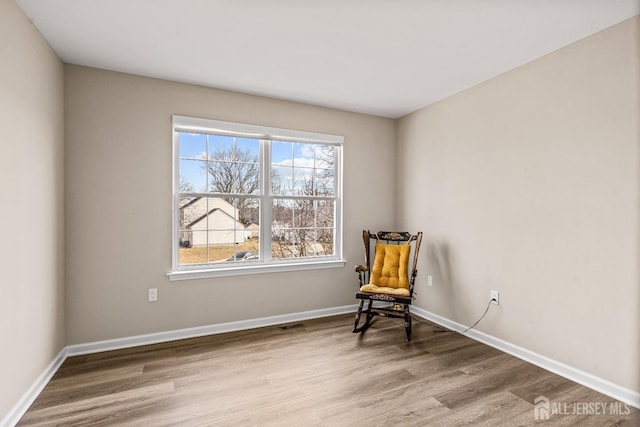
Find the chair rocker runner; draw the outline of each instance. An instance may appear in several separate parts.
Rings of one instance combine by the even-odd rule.
[[[355,297],[360,300],[355,319],[353,333],[363,333],[368,329],[374,316],[398,318],[404,319],[407,342],[411,340],[411,317],[409,308],[413,298],[414,285],[417,272],[417,263],[419,250],[422,239],[422,231],[414,235],[407,232],[384,232],[372,233],[367,230],[363,230],[363,238],[365,249],[365,265],[358,265],[355,269],[359,276],[360,288]],[[394,304],[381,307],[373,307],[373,301],[389,302]],[[371,265],[371,240],[375,240],[373,265]],[[360,318],[363,313],[367,316],[363,325],[359,327]],[[413,245],[413,260],[409,271],[409,262],[412,250]]]

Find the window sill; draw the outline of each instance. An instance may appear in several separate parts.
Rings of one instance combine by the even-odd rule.
[[[269,273],[278,272],[287,272],[317,269],[338,268],[344,267],[347,262],[346,260],[332,260],[328,261],[319,261],[300,263],[274,263],[266,265],[251,265],[235,266],[211,269],[211,268],[177,270],[167,273],[167,275],[170,281],[177,281],[197,279],[244,275]]]

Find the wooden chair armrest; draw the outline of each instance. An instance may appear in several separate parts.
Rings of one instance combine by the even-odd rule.
[[[361,286],[362,286],[366,283],[364,283],[365,279],[365,273],[369,271],[368,267],[361,265],[359,265],[355,267],[355,272],[358,273],[358,277],[360,285]]]
[[[361,265],[359,265],[355,267],[355,272],[359,273],[364,272],[370,271],[369,270],[369,268],[365,266]]]

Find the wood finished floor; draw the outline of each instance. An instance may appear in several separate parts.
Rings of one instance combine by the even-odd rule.
[[[634,408],[626,415],[567,415],[553,415],[549,421],[535,421],[533,400],[542,394],[555,404],[593,403],[615,404],[615,400],[454,332],[438,332],[439,328],[421,320],[414,320],[413,342],[404,341],[404,329],[401,320],[379,318],[363,336],[351,333],[353,315],[346,315],[300,322],[303,326],[283,330],[277,326],[76,357],[68,358],[22,419],[18,426],[106,426],[123,425],[146,426],[348,426],[365,425],[438,426],[478,425],[494,426],[557,425],[601,426],[610,425],[640,426],[640,411]]]

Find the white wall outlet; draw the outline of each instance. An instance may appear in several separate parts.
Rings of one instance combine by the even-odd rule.
[[[156,302],[158,299],[158,289],[156,288],[150,288],[148,292],[148,298],[149,302]]]
[[[427,279],[428,279],[427,282],[428,286],[433,286],[433,279],[431,275],[429,275]]]
[[[491,290],[490,295],[491,303],[494,304],[499,305],[500,297],[499,291],[493,290]]]

